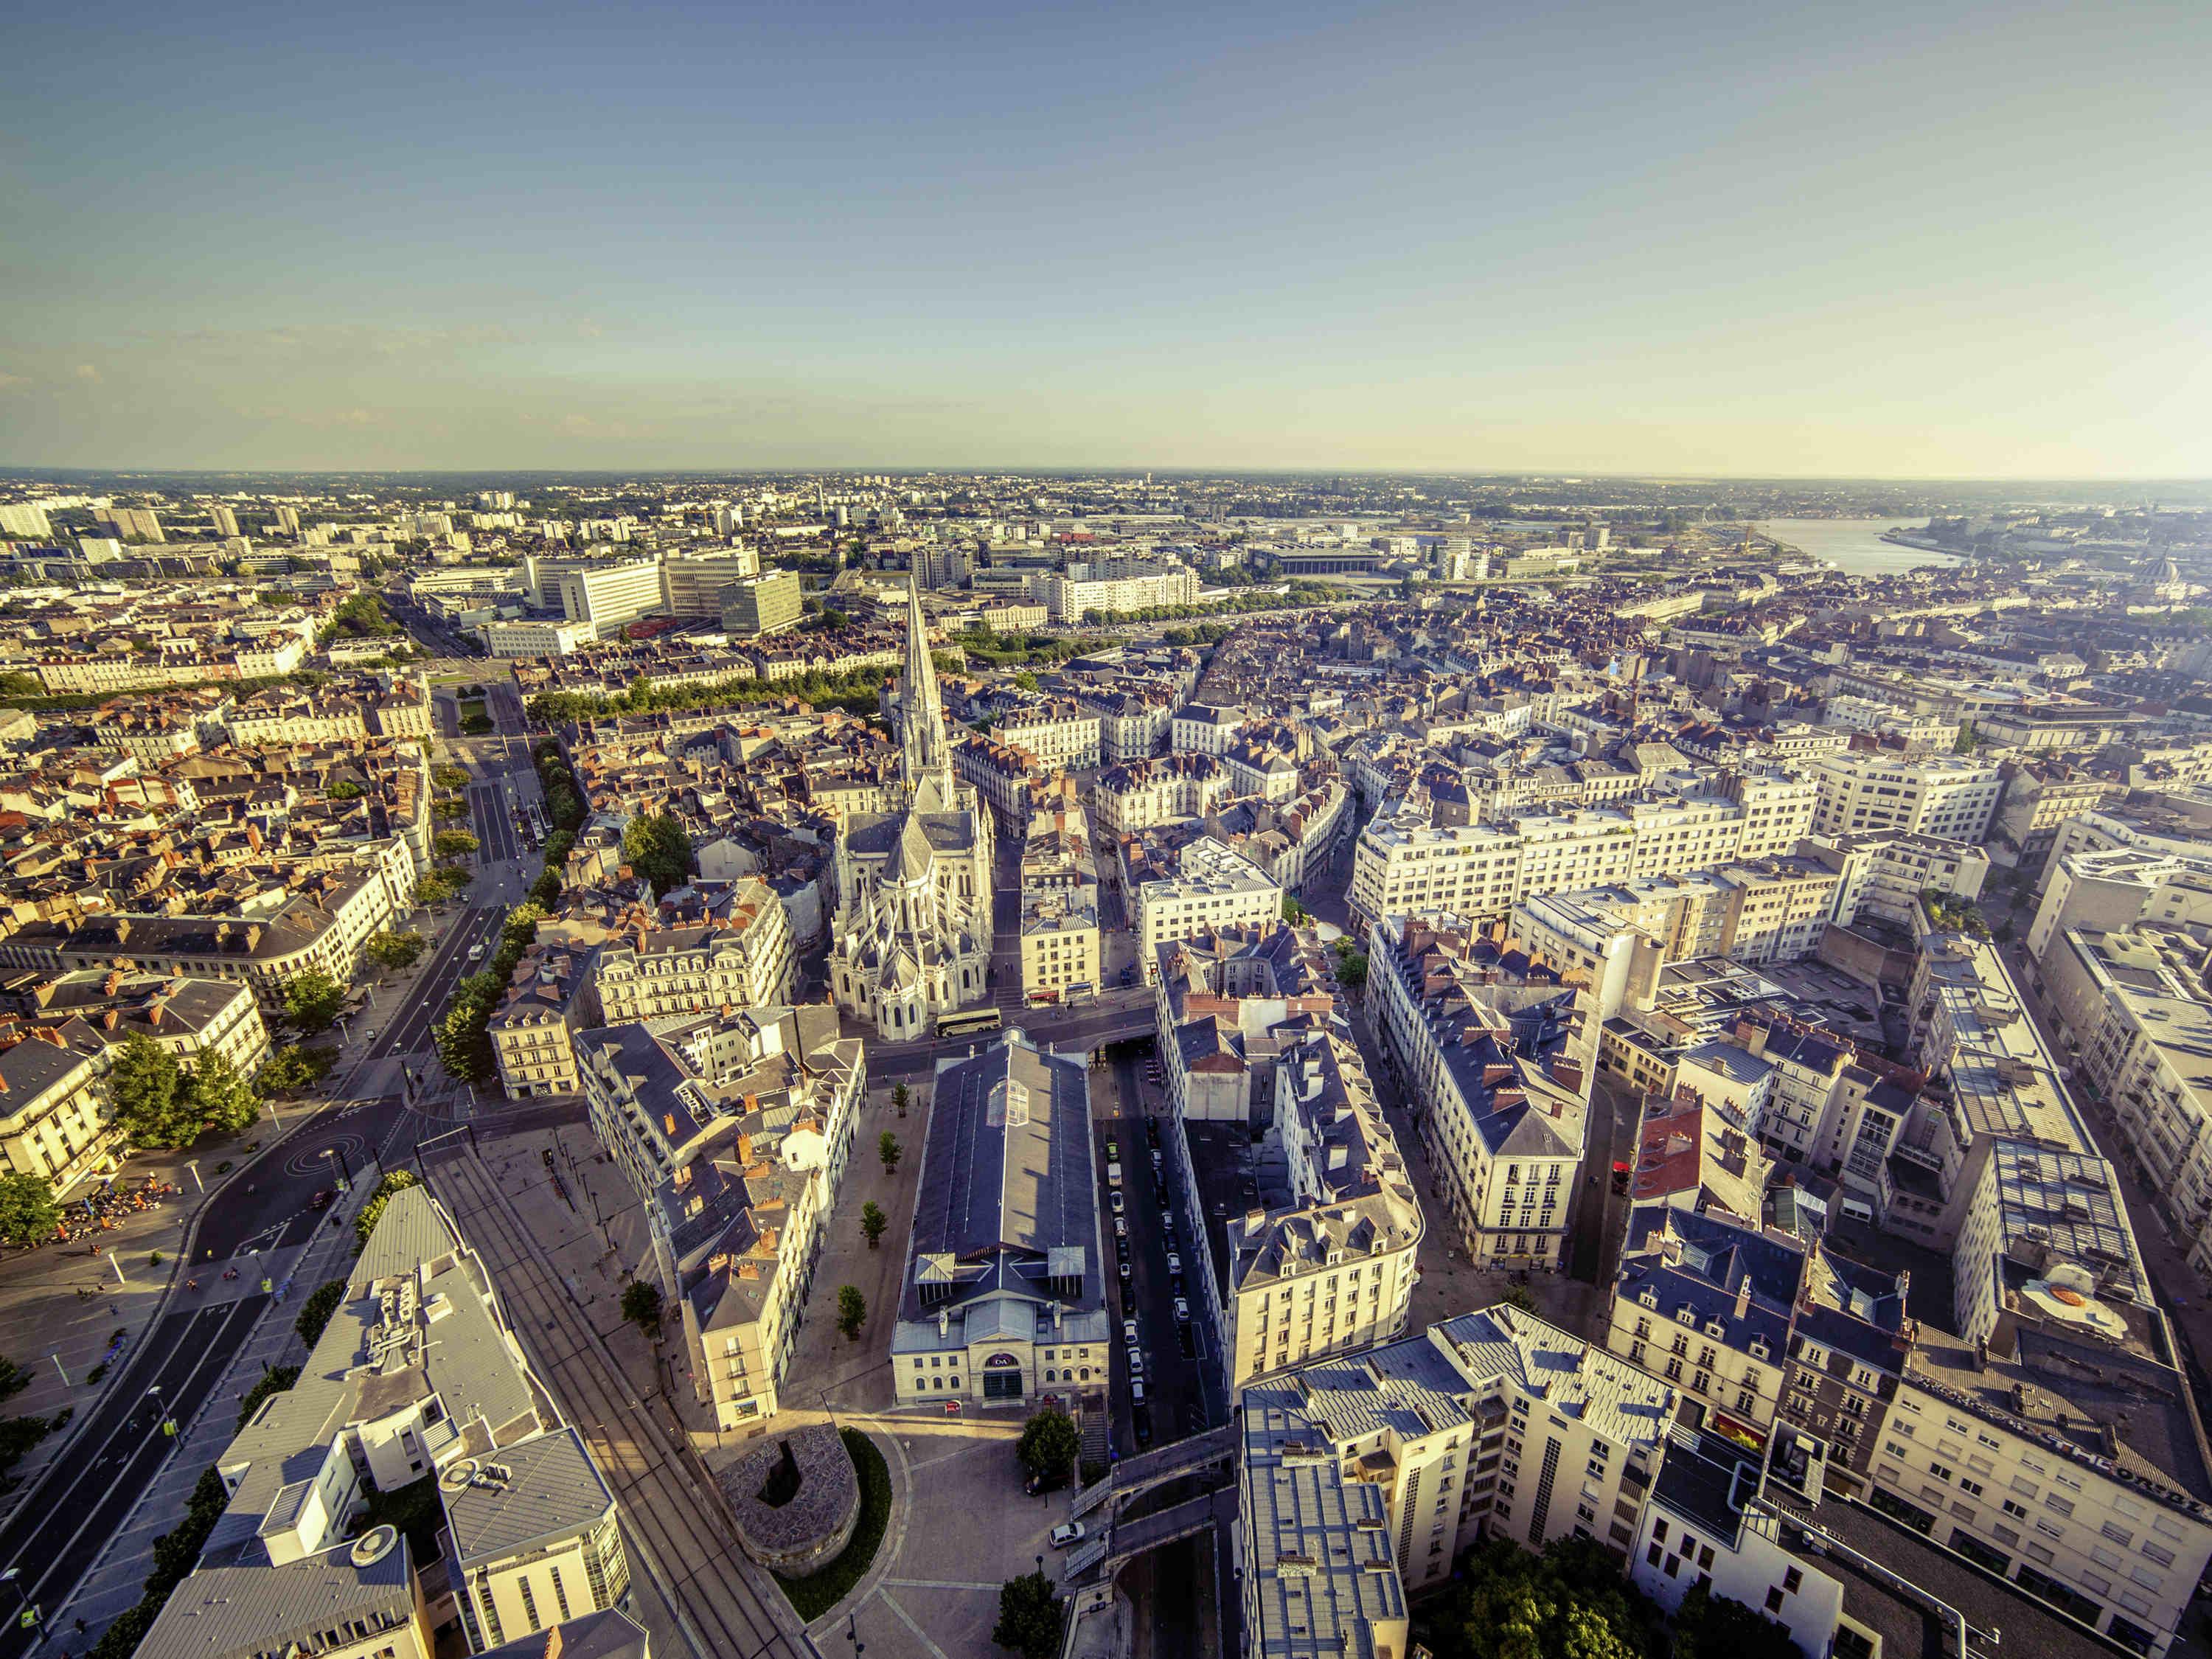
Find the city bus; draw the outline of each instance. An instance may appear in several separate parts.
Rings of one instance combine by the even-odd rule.
[[[939,1036],[951,1038],[999,1030],[1001,1024],[1001,1013],[996,1007],[950,1012],[938,1018],[936,1030]]]

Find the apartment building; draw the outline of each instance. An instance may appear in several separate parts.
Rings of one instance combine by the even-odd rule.
[[[121,1137],[109,1121],[104,1052],[83,1053],[69,1047],[58,1029],[39,1026],[0,1050],[0,1154],[9,1172],[47,1178],[58,1195],[68,1197],[83,1182],[112,1172],[118,1164]]]
[[[1834,872],[1837,884],[1832,911],[1837,924],[1848,927],[1864,915],[1910,929],[1915,906],[1928,891],[1971,905],[1979,897],[1991,866],[1990,854],[1979,845],[1903,831],[1873,831],[1853,834],[1814,834],[1799,843],[1803,856]]]
[[[1158,754],[1169,738],[1175,708],[1173,694],[1163,685],[1115,686],[1076,691],[1075,702],[1099,720],[1099,760],[1112,767]]]
[[[258,1001],[249,987],[235,980],[131,973],[111,967],[40,975],[5,1000],[28,1021],[54,1025],[72,1048],[112,1047],[142,1035],[190,1067],[209,1054],[219,1055],[242,1076],[251,1077],[270,1056],[272,1045]]]
[[[1432,916],[1385,916],[1370,935],[1370,994],[1389,1055],[1419,1108],[1417,1116],[1445,1214],[1430,1221],[1449,1228],[1478,1265],[1558,1271],[1564,1267],[1590,1089],[1589,1044],[1577,989],[1532,980],[1513,982],[1475,958],[1471,934],[1455,918]]]
[[[1734,1217],[1658,1204],[1638,1208],[1632,1220],[1613,1291],[1606,1338],[1607,1350],[1673,1387],[1682,1421],[1756,1450],[1765,1447],[1781,1410],[1789,1362],[1788,1339],[1808,1265],[1803,1246],[1763,1232],[1757,1214]]]
[[[1002,834],[1024,835],[1031,814],[1052,782],[1047,769],[1034,754],[1017,744],[982,734],[970,734],[952,745],[953,774],[960,781],[973,786],[980,799],[988,805]]]
[[[1085,815],[1069,793],[1030,818],[1022,854],[1020,901],[1021,989],[1030,1003],[1049,1003],[1094,994],[1101,982],[1102,964],[1097,876]]]
[[[390,928],[395,915],[390,888],[380,870],[355,867],[310,873],[278,894],[267,908],[239,915],[106,914],[88,916],[74,927],[52,924],[17,930],[14,943],[49,937],[52,960],[64,968],[106,968],[125,961],[141,971],[242,981],[252,988],[266,1010],[282,1007],[285,986],[301,972],[319,969],[343,984],[351,979],[368,938]]]
[[[1210,752],[1179,752],[1160,758],[1115,763],[1093,781],[1089,788],[1090,808],[1102,830],[1119,836],[1180,819],[1205,817],[1234,792],[1226,763]]]
[[[1103,1405],[1108,1389],[1112,1325],[1085,1057],[1054,1054],[1011,1030],[978,1055],[939,1062],[890,1353],[894,1393],[900,1405],[943,1406],[948,1402],[1026,1410],[1043,1393]]]
[[[1423,1229],[1420,1209],[1402,1158],[1354,1046],[1330,1031],[1308,1031],[1283,1054],[1274,1068],[1273,1127],[1285,1158],[1290,1202],[1281,1208],[1254,1208],[1228,1223],[1228,1263],[1221,1325],[1230,1395],[1257,1376],[1396,1338],[1405,1329],[1416,1272],[1415,1254]]]
[[[1197,600],[1199,586],[1195,573],[1182,566],[1167,566],[1152,574],[1123,575],[1089,580],[1057,574],[1043,578],[1040,594],[1053,621],[1079,623],[1088,613],[1136,612],[1160,607],[1194,605]]]
[[[1282,1054],[1312,1030],[1338,1017],[1332,953],[1311,927],[1296,927],[1278,917],[1249,927],[1224,927],[1161,946],[1157,971],[1156,1037],[1169,1102],[1177,1118],[1253,1125],[1267,1121],[1275,1108],[1274,1069]]]
[[[456,1643],[479,1652],[617,1606],[630,1586],[615,1500],[580,1434],[561,1421],[529,1372],[482,1262],[424,1187],[393,1194],[295,1382],[264,1401],[215,1464],[226,1501],[192,1571],[173,1591],[137,1650],[146,1659],[240,1659],[285,1651],[348,1659],[422,1659]],[[419,1572],[395,1527],[358,1528],[371,1486],[388,1493],[433,1475],[439,1563]]]
[[[1047,769],[1085,769],[1099,766],[1101,755],[1101,724],[1100,716],[1073,699],[1028,699],[995,715],[992,728],[994,736],[1033,755]]]
[[[1401,1594],[1416,1595],[1448,1579],[1458,1554],[1484,1535],[1509,1537],[1534,1551],[1569,1536],[1593,1539],[1626,1567],[1650,1488],[1668,1455],[1675,1398],[1668,1385],[1523,1311],[1500,1304],[1358,1354],[1330,1359],[1249,1385],[1244,1391],[1239,1502],[1247,1566],[1242,1588],[1254,1654],[1306,1652],[1288,1627],[1305,1603],[1324,1599],[1309,1583],[1267,1583],[1250,1565],[1315,1521],[1324,1525],[1347,1504],[1388,1547],[1363,1573],[1396,1577]],[[1361,1559],[1332,1551],[1318,1553],[1309,1577],[1336,1577]],[[1304,1480],[1282,1478],[1285,1466],[1313,1474]],[[1339,1610],[1363,1601],[1331,1595]],[[1370,1651],[1355,1644],[1329,1652]]]
[[[503,1089],[509,1098],[574,1095],[581,1088],[572,1042],[575,1031],[595,1024],[590,950],[556,940],[543,940],[530,946],[516,967],[500,1005],[489,1016],[487,1029]]]
[[[2040,872],[2056,842],[2060,827],[2067,821],[2125,793],[2125,786],[2117,779],[2092,775],[2064,762],[2029,760],[2001,764],[2006,787],[1990,832],[1989,842],[1992,855],[2008,866],[2027,872]]]
[[[2203,1132],[2212,1117],[2212,1000],[2204,989],[2208,949],[2201,940],[2178,930],[2145,926],[2106,934],[2069,928],[2044,963],[2028,964],[2029,982],[2052,1015],[2081,1079],[2107,1103],[2175,1237],[2187,1247],[2192,1267],[2212,1275],[2212,1139]]]
[[[1212,836],[1200,836],[1172,854],[1172,872],[1146,866],[1126,871],[1125,892],[1132,906],[1138,958],[1146,983],[1157,983],[1158,947],[1172,940],[1194,938],[1212,929],[1258,925],[1279,918],[1282,911],[1282,888],[1250,862]]]
[[[1853,752],[1814,759],[1808,768],[1819,794],[1810,829],[1820,835],[1844,835],[1873,830],[1898,830],[1976,844],[1984,840],[2006,783],[1998,766],[1956,756],[1928,755],[1911,758]]]
[[[2029,957],[2047,966],[2057,941],[2067,930],[2119,932],[2142,922],[2203,932],[2212,929],[2212,865],[2150,850],[2120,847],[2057,854],[2045,871],[2044,889],[2025,941]]]
[[[1170,750],[1176,754],[1194,753],[1224,757],[1252,717],[1240,707],[1193,703],[1175,710],[1170,720]]]
[[[635,923],[600,946],[591,970],[601,1020],[611,1025],[672,1015],[780,1005],[789,1000],[796,970],[789,919],[773,888],[763,879],[746,876],[732,884],[729,902],[708,919],[659,926]]]
[[[1498,823],[1442,824],[1427,802],[1383,807],[1362,831],[1357,843],[1349,900],[1355,919],[1365,925],[1383,914],[1425,909],[1447,910],[1478,921],[1501,917],[1533,895],[1567,892],[1730,865],[1751,856],[1765,859],[1797,840],[1802,796],[1793,804],[1781,797],[1750,806],[1722,797],[1677,798],[1558,814],[1531,814]],[[1768,813],[1753,827],[1751,811]],[[1747,856],[1747,843],[1766,849]]]
[[[755,1426],[777,1411],[822,1234],[849,1157],[866,1078],[860,1042],[839,1036],[836,1011],[824,1004],[617,1024],[579,1034],[574,1045],[592,1130],[643,1204],[653,1242],[653,1267],[666,1307],[680,1316],[696,1395],[726,1430]]]

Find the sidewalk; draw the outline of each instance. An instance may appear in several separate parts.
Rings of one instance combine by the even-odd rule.
[[[183,1425],[173,1454],[83,1580],[50,1619],[49,1630],[65,1633],[80,1617],[88,1625],[88,1635],[64,1644],[76,1652],[97,1641],[107,1623],[137,1603],[153,1565],[153,1543],[180,1520],[193,1487],[235,1436],[239,1401],[270,1366],[299,1364],[307,1352],[294,1328],[301,1305],[314,1288],[349,1271],[354,1238],[350,1220],[372,1188],[359,1183],[330,1213],[345,1224],[324,1224],[308,1245],[271,1254],[268,1272],[281,1285],[290,1279],[290,1292],[270,1305],[222,1380],[192,1422]],[[230,1297],[255,1294],[255,1286],[242,1279]]]

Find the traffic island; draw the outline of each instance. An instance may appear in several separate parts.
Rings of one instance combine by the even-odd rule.
[[[746,1554],[769,1569],[800,1620],[811,1621],[836,1606],[859,1584],[873,1561],[886,1530],[891,1506],[891,1485],[884,1456],[865,1432],[820,1424],[799,1429],[753,1450],[720,1472],[717,1481],[730,1505]],[[779,1552],[791,1565],[779,1565]]]

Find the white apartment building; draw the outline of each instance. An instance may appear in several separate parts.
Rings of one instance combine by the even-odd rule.
[[[1209,928],[1254,925],[1279,918],[1283,905],[1283,890],[1249,861],[1212,836],[1200,836],[1182,847],[1176,855],[1176,876],[1139,883],[1129,895],[1145,983],[1158,982],[1158,946],[1170,941],[1194,938]]]
[[[1082,580],[1055,573],[1043,580],[1042,596],[1054,622],[1079,623],[1087,612],[1133,612],[1165,606],[1194,605],[1198,601],[1199,585],[1195,573],[1182,566],[1169,566],[1153,574]]]
[[[41,1027],[0,1053],[0,1165],[10,1173],[44,1177],[65,1198],[82,1180],[114,1170],[121,1133],[110,1121],[103,1061],[68,1048],[57,1030]]]
[[[1643,878],[1674,875],[1770,855],[1793,846],[1804,829],[1798,815],[1810,807],[1805,796],[1778,796],[1751,803],[1717,798],[1678,798],[1556,814],[1533,814],[1489,823],[1431,824],[1426,805],[1383,809],[1364,828],[1357,844],[1349,899],[1354,917],[1364,924],[1395,911],[1443,910],[1479,921],[1501,917],[1532,895],[1592,889]]]
[[[1174,754],[1197,753],[1224,757],[1251,717],[1241,708],[1189,703],[1174,711],[1170,723],[1170,749]]]
[[[1403,1159],[1353,1044],[1327,1031],[1309,1034],[1282,1056],[1276,1066],[1273,1123],[1286,1158],[1291,1204],[1272,1211],[1255,1208],[1229,1222],[1228,1279],[1221,1288],[1223,1344],[1231,1395],[1258,1376],[1396,1338],[1406,1328],[1423,1224],[1420,1209]]]
[[[1210,753],[1180,752],[1165,757],[1115,764],[1092,781],[1087,793],[1091,811],[1103,830],[1115,836],[1181,819],[1203,817],[1233,793],[1227,763]]]
[[[1355,1583],[1379,1574],[1358,1553],[1316,1548],[1303,1575],[1255,1570],[1276,1553],[1279,1538],[1322,1534],[1348,1504],[1353,1524],[1388,1546],[1379,1577],[1395,1577],[1402,1593],[1415,1594],[1447,1580],[1460,1553],[1482,1535],[1509,1537],[1534,1551],[1568,1536],[1593,1538],[1625,1566],[1654,1481],[1668,1455],[1674,1390],[1533,1316],[1501,1304],[1433,1325],[1425,1333],[1249,1385],[1244,1391],[1240,1503],[1246,1625],[1253,1655],[1381,1654],[1384,1644],[1349,1630],[1316,1630],[1320,1646],[1292,1639],[1328,1606],[1332,1619],[1366,1605],[1375,1592]],[[1302,1578],[1341,1578],[1346,1589],[1325,1595]]]
[[[603,636],[610,635],[628,622],[660,613],[665,601],[659,562],[648,559],[625,562],[606,562],[564,568],[558,575],[557,597],[568,621],[591,624]]]
[[[1808,764],[1819,793],[1811,826],[1815,833],[1834,836],[1867,831],[1897,830],[1973,843],[1983,842],[2005,787],[1999,767],[1957,756],[1928,755],[1907,758],[1874,754],[1849,753],[1818,757]]]

